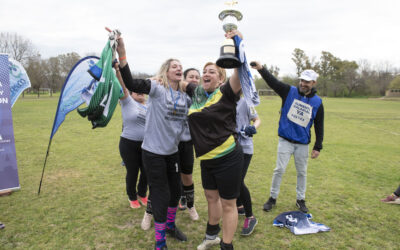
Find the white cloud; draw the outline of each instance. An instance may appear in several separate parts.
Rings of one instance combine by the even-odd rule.
[[[79,0],[60,1],[42,0],[31,1],[25,0],[15,0],[1,3],[0,10],[0,32],[15,32],[31,40],[45,58],[74,51],[82,55],[91,52],[100,53],[106,42],[108,36],[103,27],[120,28],[127,45],[128,59],[134,70],[150,73],[155,73],[164,60],[171,57],[180,59],[185,67],[193,67],[201,68],[206,61],[215,61],[219,54],[219,48],[224,38],[221,23],[217,17],[220,11],[227,7],[223,4],[226,0],[181,1],[175,0],[166,1],[144,0],[122,1],[117,2],[100,0],[83,1]],[[341,59],[352,60],[366,59],[373,63],[387,61],[396,67],[400,67],[400,35],[398,31],[400,2],[396,0],[373,1],[369,0],[308,0],[304,1],[288,0],[277,1],[253,0],[242,0],[237,7],[243,14],[243,20],[238,24],[245,37],[247,58],[260,60],[261,62],[278,66],[284,74],[296,72],[291,59],[291,54],[295,48],[301,48],[311,57],[319,57],[321,51],[329,51]]]

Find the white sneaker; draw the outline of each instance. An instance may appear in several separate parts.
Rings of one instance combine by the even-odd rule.
[[[199,218],[199,216],[194,206],[192,208],[188,208],[189,215],[192,220],[197,221]]]
[[[198,244],[197,250],[204,250],[208,249],[213,246],[215,245],[219,245],[221,241],[221,239],[217,236],[215,239],[211,240],[209,240],[205,238],[201,244],[199,246]]]
[[[151,226],[152,216],[153,218],[152,214],[150,214],[146,212],[145,211],[144,216],[141,223],[141,228],[146,231],[147,230],[149,230]]]

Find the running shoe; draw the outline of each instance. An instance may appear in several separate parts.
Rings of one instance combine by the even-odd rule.
[[[149,198],[145,197],[138,196],[138,199],[140,203],[144,206],[147,206],[148,199]]]
[[[141,206],[138,201],[139,200],[130,201],[129,199],[130,205],[130,207],[134,209],[140,208]]]
[[[276,204],[276,199],[275,199],[271,197],[270,197],[266,203],[264,204],[263,209],[264,211],[269,212]]]
[[[396,204],[400,204],[400,197],[399,197],[394,194],[392,194],[386,197],[387,198],[380,200],[385,203]]]
[[[144,216],[141,223],[141,228],[146,231],[150,229],[152,220],[152,214],[146,212],[145,211]]]
[[[189,215],[192,220],[195,221],[199,220],[199,216],[194,206],[192,208],[188,208]]]
[[[166,232],[169,236],[170,236],[180,241],[187,241],[187,237],[186,236],[183,232],[182,233],[176,225],[174,229],[168,229],[167,227]]]
[[[215,239],[210,239],[204,238],[203,242],[199,245],[197,246],[197,250],[206,250],[212,247],[212,246],[219,245],[221,241],[221,240],[217,235]]]
[[[185,210],[187,207],[187,200],[185,196],[182,196],[179,203],[179,210]]]
[[[255,226],[258,224],[258,220],[254,217],[246,217],[244,223],[241,233],[241,235],[246,236],[251,235],[254,230]]]
[[[300,211],[304,213],[308,213],[309,210],[308,209],[305,204],[305,200],[297,200],[296,202],[296,206],[298,207]]]

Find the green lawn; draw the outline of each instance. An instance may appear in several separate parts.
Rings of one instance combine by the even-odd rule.
[[[398,239],[400,230],[398,218],[400,206],[383,204],[379,200],[396,189],[400,182],[399,172],[400,162],[400,102],[377,99],[324,99],[325,113],[325,129],[324,148],[318,159],[309,161],[308,171],[307,204],[316,222],[323,223],[332,228],[331,232],[300,236],[295,236],[287,229],[276,228],[272,226],[273,219],[282,212],[296,210],[295,203],[296,174],[292,159],[283,180],[276,207],[271,213],[263,212],[262,206],[269,196],[269,189],[276,158],[278,117],[281,100],[277,97],[262,97],[262,103],[257,109],[263,123],[255,136],[255,152],[246,179],[253,198],[253,210],[260,223],[250,237],[239,236],[244,217],[240,217],[234,244],[236,249],[307,249],[311,248],[346,249],[398,249],[400,245]],[[54,98],[20,98],[13,107],[14,128],[21,190],[5,197],[0,197],[0,221],[6,224],[6,228],[0,231],[0,249],[152,249],[154,245],[154,229],[144,232],[139,227],[145,209],[132,210],[129,206],[125,190],[125,168],[121,167],[118,146],[121,129],[121,116],[119,106],[107,128],[92,129],[89,122],[78,115],[76,111],[70,113],[55,135],[48,160],[41,195],[37,195],[39,182],[58,99]],[[196,206],[200,216],[200,221],[192,222],[186,212],[178,212],[177,223],[188,236],[189,241],[183,244],[170,238],[168,245],[170,249],[194,249],[203,239],[207,218],[207,206],[201,185],[199,165],[196,160],[194,174],[196,193]]]

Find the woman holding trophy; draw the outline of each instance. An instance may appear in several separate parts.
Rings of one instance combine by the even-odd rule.
[[[221,249],[233,249],[232,243],[234,234],[236,230],[238,219],[236,204],[236,200],[240,192],[243,155],[241,145],[237,143],[236,124],[236,104],[240,97],[239,93],[241,88],[237,70],[235,69],[233,74],[229,80],[225,83],[225,70],[219,67],[214,63],[208,63],[203,67],[202,85],[198,86],[192,83],[187,84],[185,89],[187,94],[191,97],[193,102],[189,110],[189,125],[195,150],[196,156],[200,161],[202,183],[207,201],[208,205],[208,221],[206,231],[206,235],[203,241],[196,249],[206,249],[215,244],[221,244]],[[220,230],[219,223],[222,217],[223,223],[223,237],[222,242],[218,235]],[[236,35],[238,31],[232,31],[226,34],[229,37]]]

